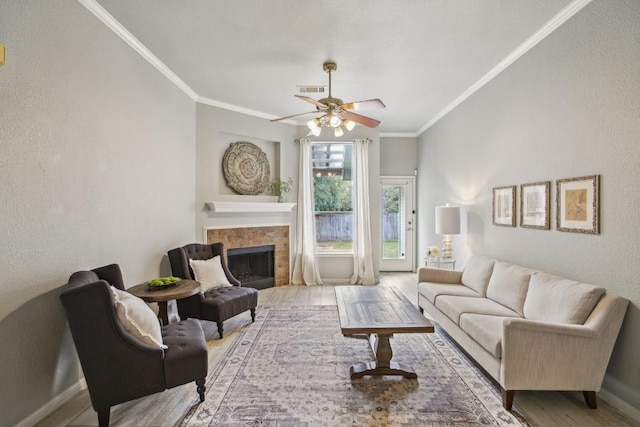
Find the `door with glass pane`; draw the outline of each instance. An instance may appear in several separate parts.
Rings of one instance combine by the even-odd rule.
[[[414,195],[415,177],[381,177],[382,224],[381,237],[382,246],[380,252],[381,256],[380,265],[380,271],[413,271],[414,267],[415,225]]]

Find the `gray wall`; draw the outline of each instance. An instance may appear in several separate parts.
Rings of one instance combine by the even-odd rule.
[[[419,137],[419,205],[420,247],[441,242],[433,233],[434,207],[448,202],[463,207],[463,234],[454,238],[454,248],[463,264],[471,253],[479,253],[605,287],[611,292],[629,299],[631,303],[604,382],[604,388],[640,410],[640,263],[640,241],[638,234],[640,223],[640,81],[640,1],[611,0],[593,2],[492,81]],[[492,226],[491,214],[492,187],[516,184],[552,180],[552,231]],[[601,174],[601,235],[587,235],[555,231],[555,179]]]
[[[380,137],[380,176],[410,176],[414,175],[414,170],[418,168],[417,149],[417,138],[413,137]]]
[[[0,1],[0,43],[7,45],[7,62],[0,70],[0,221],[2,280],[0,284],[0,425],[14,425],[78,382],[82,376],[58,298],[59,290],[73,271],[119,262],[128,287],[158,275],[165,250],[194,238],[195,160],[195,103],[158,72],[79,3],[65,0],[35,1]]]

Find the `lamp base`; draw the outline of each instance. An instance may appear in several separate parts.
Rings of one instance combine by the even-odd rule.
[[[450,235],[443,235],[442,259],[452,259],[453,257],[452,240],[452,236]]]

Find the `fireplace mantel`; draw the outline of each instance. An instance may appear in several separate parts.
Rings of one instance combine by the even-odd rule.
[[[214,201],[212,202],[206,202],[206,204],[212,212],[221,213],[249,213],[272,212],[291,212],[297,203],[258,202],[241,202],[219,201]]]

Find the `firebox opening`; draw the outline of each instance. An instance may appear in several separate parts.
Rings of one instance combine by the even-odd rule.
[[[263,289],[273,287],[275,283],[274,264],[274,259],[275,245],[264,245],[262,246],[227,249],[227,255],[228,267],[232,274],[241,282],[242,286],[250,287],[258,289]]]

